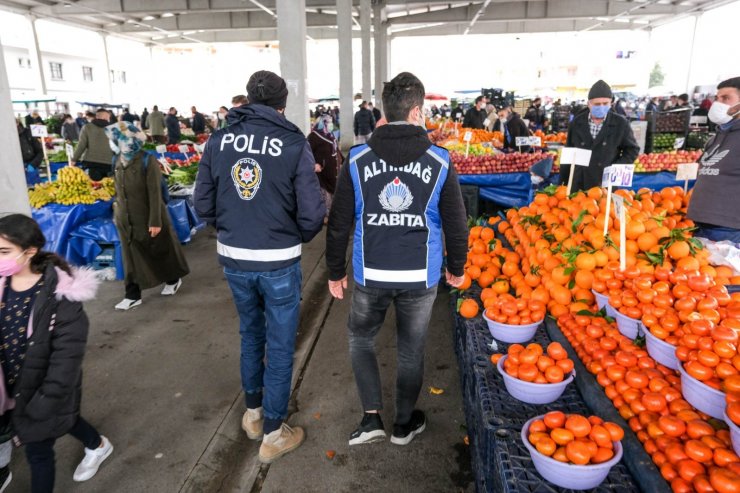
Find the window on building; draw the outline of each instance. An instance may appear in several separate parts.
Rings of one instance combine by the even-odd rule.
[[[53,80],[63,80],[63,76],[62,65],[61,63],[54,62],[50,62],[50,66],[51,78]]]
[[[82,68],[83,74],[83,80],[86,81],[93,81],[93,71],[92,67],[87,66],[83,66]]]
[[[20,68],[29,69],[31,68],[31,62],[29,58],[24,57],[20,57],[18,58],[19,66]]]

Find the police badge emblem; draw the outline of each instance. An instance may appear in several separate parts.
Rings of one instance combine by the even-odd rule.
[[[395,213],[403,212],[411,206],[413,202],[413,197],[407,185],[402,182],[397,176],[395,179],[386,185],[379,194],[380,205],[387,211]]]
[[[251,200],[255,196],[259,189],[262,178],[262,171],[260,166],[253,158],[242,158],[232,167],[231,176],[239,196],[243,200]]]

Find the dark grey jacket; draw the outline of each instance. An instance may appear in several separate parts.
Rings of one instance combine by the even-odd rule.
[[[372,133],[375,128],[376,122],[372,112],[368,109],[362,108],[354,115],[354,132],[355,136],[366,135]]]

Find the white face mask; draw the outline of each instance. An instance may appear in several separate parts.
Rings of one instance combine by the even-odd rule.
[[[720,125],[725,124],[731,121],[738,113],[733,114],[735,115],[729,115],[728,112],[731,107],[724,103],[718,101],[714,101],[711,106],[709,110],[708,115],[709,120],[715,123]]]
[[[325,126],[326,131],[330,133],[333,132],[334,127],[333,123],[327,123]]]

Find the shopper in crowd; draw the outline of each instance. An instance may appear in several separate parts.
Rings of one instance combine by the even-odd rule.
[[[157,105],[154,105],[152,110],[147,119],[147,124],[149,128],[152,139],[155,143],[162,144],[166,144],[165,131],[166,125],[164,114],[159,110]]]
[[[466,111],[463,123],[463,127],[477,129],[485,129],[485,121],[487,118],[487,113],[485,109],[486,104],[484,96],[478,96],[475,101],[475,105]]]
[[[79,140],[79,129],[72,115],[65,115],[61,130],[61,137],[69,143],[75,142]]]
[[[0,346],[1,389],[0,412],[0,457],[4,458],[0,474],[0,490],[5,490],[11,478],[8,465],[14,441],[24,445],[31,476],[31,493],[50,493],[54,491],[55,475],[54,444],[58,438],[69,433],[85,446],[85,455],[72,476],[77,482],[90,480],[113,451],[113,445],[80,415],[82,365],[89,325],[82,303],[94,298],[98,283],[92,270],[72,268],[56,254],[41,251],[47,241],[37,223],[25,215],[15,214],[0,218],[0,329],[4,345]]]
[[[640,149],[635,139],[629,122],[623,117],[610,110],[613,96],[610,86],[602,80],[598,80],[591,88],[588,95],[588,108],[580,111],[569,125],[566,147],[574,147],[591,150],[592,153],[589,166],[581,166],[561,165],[560,181],[567,185],[570,171],[574,167],[572,190],[586,190],[593,187],[601,186],[604,168],[614,164],[632,164],[638,156]]]
[[[677,108],[679,109],[683,109],[692,110],[693,112],[693,108],[690,103],[690,99],[688,94],[687,93],[683,93],[678,96],[678,101]]]
[[[514,112],[511,106],[506,106],[499,109],[497,112],[498,119],[494,125],[493,130],[500,132],[504,135],[504,140],[503,144],[506,149],[516,150],[529,151],[530,146],[517,146],[516,141],[516,137],[526,137],[530,135],[530,131],[518,113]]]
[[[196,135],[200,134],[205,133],[206,127],[206,120],[203,114],[197,111],[196,107],[192,105],[191,110],[192,114],[191,123],[191,128]]]
[[[269,463],[300,446],[305,438],[304,429],[286,425],[291,383],[296,333],[298,327],[302,277],[300,265],[301,244],[312,240],[321,229],[325,211],[314,167],[315,161],[309,145],[300,129],[284,117],[289,89],[282,78],[269,71],[258,71],[251,76],[247,85],[250,104],[232,108],[229,116],[230,126],[214,133],[206,144],[198,172],[194,196],[195,207],[198,215],[218,230],[217,250],[240,317],[241,351],[241,374],[247,409],[241,424],[250,439],[263,439],[258,455],[261,462]],[[245,154],[247,140],[266,143],[255,153]]]
[[[110,124],[109,120],[110,116],[109,112],[105,109],[100,108],[96,111],[94,120],[83,128],[80,134],[78,144],[72,157],[72,162],[82,167],[89,175],[92,180],[98,181],[105,177],[112,175],[112,165],[113,155],[105,129]]]
[[[658,101],[659,103],[659,98],[657,97],[652,97],[654,98],[650,98],[647,104],[645,109],[646,113],[657,113],[659,110]]]
[[[688,217],[694,220],[699,228],[694,235],[716,241],[728,240],[740,247],[740,217],[732,204],[737,204],[740,193],[740,77],[735,77],[724,81],[718,85],[716,98],[708,112],[708,117],[716,126],[716,136],[709,140],[699,163],[700,167],[688,209]]]
[[[441,117],[446,118],[450,116],[450,108],[448,104],[446,103],[444,103],[440,108]]]
[[[524,118],[529,121],[529,128],[533,130],[542,130],[543,128],[545,117],[545,111],[542,105],[541,98],[537,97],[533,101],[532,105],[528,109],[525,114]]]
[[[148,124],[148,120],[149,114],[148,109],[145,107],[141,115],[141,128],[145,130],[149,128]]]
[[[152,288],[164,284],[161,296],[174,296],[182,286],[182,278],[189,273],[189,268],[175,231],[171,224],[169,213],[162,196],[162,175],[154,154],[146,154],[142,149],[147,136],[133,124],[121,122],[105,129],[109,137],[120,151],[117,157],[115,169],[116,206],[114,210],[114,221],[120,237],[125,276],[125,295],[123,300],[114,307],[118,310],[128,310],[142,304],[142,290]]]
[[[342,152],[338,149],[338,144],[333,133],[333,119],[329,114],[325,113],[318,118],[318,119],[311,132],[308,137],[308,141],[311,147],[315,163],[315,171],[318,176],[322,196],[326,209],[325,224],[328,220],[328,214],[331,207],[331,200],[336,188],[336,184],[338,172],[343,160]]]
[[[78,112],[77,115],[77,119],[76,117],[75,122],[78,128],[78,130],[81,130],[83,126],[87,123],[88,123],[86,119],[84,114],[82,112]]]
[[[109,119],[110,123],[117,123],[119,119],[118,118],[112,109],[111,110],[107,110],[109,115]]]
[[[495,106],[492,104],[487,104],[485,109],[487,114],[486,118],[483,123],[487,122],[487,125],[485,126],[485,130],[492,131],[495,124],[497,120],[497,112]]]
[[[228,126],[227,117],[229,111],[226,106],[221,106],[218,111],[217,116],[217,129],[221,129]]]
[[[447,282],[453,286],[462,284],[467,252],[467,232],[465,210],[457,177],[446,150],[431,143],[423,124],[424,85],[411,73],[401,73],[383,86],[382,100],[387,119],[392,123],[379,128],[367,144],[353,147],[347,164],[342,167],[328,224],[326,252],[330,292],[336,299],[343,299],[348,283],[346,269],[346,251],[355,220],[353,259],[355,284],[348,323],[350,356],[364,414],[358,428],[350,434],[349,445],[385,440],[386,434],[379,412],[383,409],[381,380],[375,352],[375,337],[383,324],[388,309],[393,303],[396,311],[398,350],[395,418],[391,443],[405,446],[426,428],[425,413],[415,407],[423,382],[425,342],[443,262],[443,251],[447,252]],[[377,163],[386,163],[381,169]]]
[[[231,99],[232,108],[234,108],[245,105],[249,103],[249,98],[245,95],[236,95]]]
[[[382,114],[380,110],[374,106],[372,102],[368,102],[368,109],[372,112],[374,119],[376,123],[382,118]]]
[[[453,121],[458,122],[462,121],[465,113],[461,104],[458,103],[456,107],[452,110],[451,115]]]
[[[42,162],[44,157],[42,145],[38,138],[33,137],[30,128],[24,127],[18,120],[17,125],[18,134],[21,150],[21,154],[24,165],[38,169]]]
[[[614,99],[613,108],[612,108],[615,113],[625,118],[627,118],[628,117],[626,111],[626,102],[624,99],[620,98],[619,99],[613,98]]]
[[[178,144],[180,140],[181,136],[180,122],[178,117],[176,108],[171,107],[165,120],[165,125],[166,123],[168,141],[167,142],[169,145]]]
[[[363,101],[359,106],[359,111],[354,114],[354,126],[355,144],[361,144],[367,142],[375,128],[376,121],[372,111],[369,108],[367,101]]]
[[[31,125],[40,124],[44,124],[43,120],[40,116],[38,112],[38,110],[33,110],[30,114],[26,116],[25,121],[25,122],[27,129]]]
[[[132,123],[133,124],[136,120],[135,116],[131,113],[130,112],[129,108],[125,107],[127,108],[123,108],[123,113],[121,117],[121,121],[124,121],[128,123]]]

